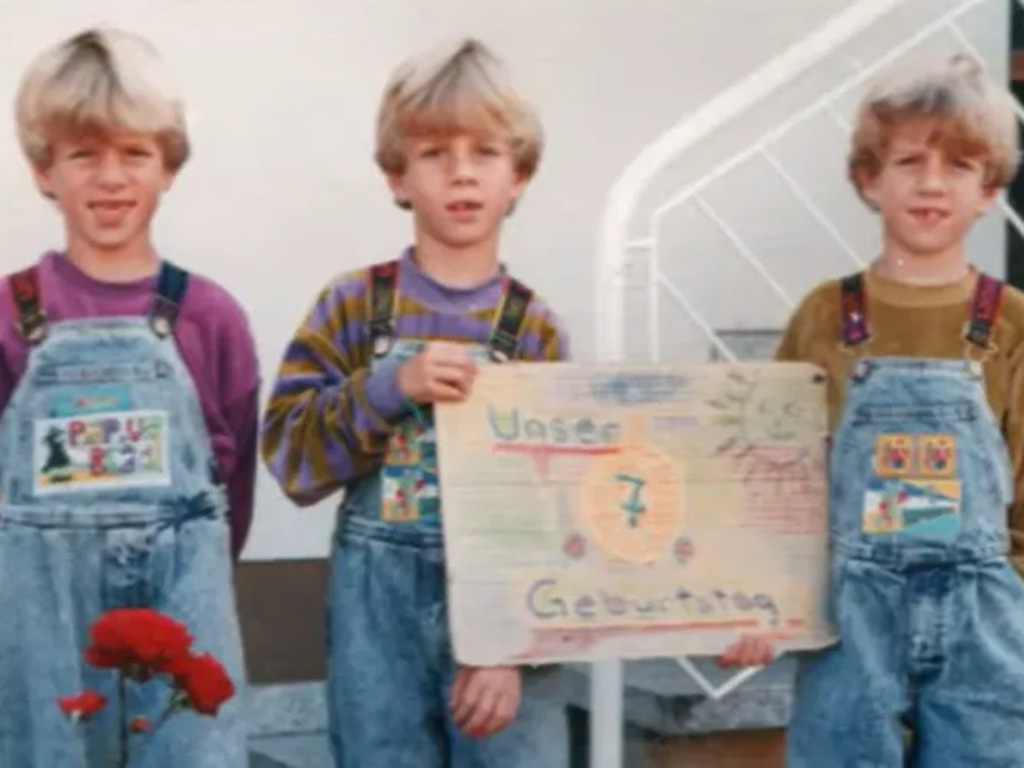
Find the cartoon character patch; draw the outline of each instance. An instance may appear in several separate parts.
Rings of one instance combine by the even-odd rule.
[[[905,477],[911,475],[913,471],[914,449],[914,441],[912,435],[898,434],[883,434],[878,437],[875,444],[874,471],[877,476],[886,478]]]
[[[956,476],[956,443],[954,437],[947,435],[923,435],[918,438],[920,467],[920,474],[925,477],[934,478],[947,478]]]
[[[390,439],[381,471],[381,521],[393,523],[418,523],[431,527],[441,527],[436,435],[430,410],[423,408],[419,414],[410,416],[395,430]],[[414,339],[399,339],[392,345],[387,357],[404,361],[422,349],[424,342]],[[486,349],[478,345],[468,348],[471,355],[479,364],[487,363]]]
[[[435,435],[433,426],[406,421],[392,437],[382,471],[382,501],[381,518],[387,522],[422,522],[432,525],[440,525]]]
[[[40,419],[35,422],[34,471],[34,492],[39,495],[111,488],[166,486],[170,484],[169,449],[169,418],[165,411],[120,411],[100,413],[85,413],[80,416]]]

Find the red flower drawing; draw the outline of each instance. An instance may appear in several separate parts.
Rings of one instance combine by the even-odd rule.
[[[585,539],[580,534],[574,534],[567,538],[563,546],[563,550],[566,556],[573,559],[581,559],[585,555],[586,545]]]

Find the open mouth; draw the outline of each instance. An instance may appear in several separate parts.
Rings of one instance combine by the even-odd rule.
[[[119,201],[110,200],[106,201],[92,201],[86,205],[100,226],[117,226],[121,224],[129,212],[135,207],[136,203],[132,201]]]
[[[925,226],[931,226],[946,220],[950,216],[949,212],[943,209],[928,207],[914,208],[909,210],[911,217],[919,224]]]

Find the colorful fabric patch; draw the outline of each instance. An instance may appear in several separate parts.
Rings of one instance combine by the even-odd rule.
[[[872,477],[865,493],[862,522],[862,531],[870,535],[893,534],[908,538],[947,539],[955,535],[960,527],[961,483],[956,480],[892,479]]]
[[[394,468],[398,467],[415,468],[421,463],[421,449],[420,430],[410,429],[409,427],[414,425],[403,424],[392,436],[388,443],[388,447],[384,462],[385,466]]]
[[[878,437],[875,444],[874,471],[877,476],[888,478],[907,477],[913,473],[914,450],[914,436],[903,434],[885,434]]]
[[[411,415],[391,435],[381,471],[381,521],[394,523],[407,523],[416,522],[429,527],[437,528],[441,527],[436,437],[429,409],[422,409],[419,419]],[[393,346],[387,357],[405,360],[417,353],[424,345],[420,340],[400,339]],[[467,345],[470,355],[480,364],[488,360],[485,347]]]
[[[920,467],[920,474],[925,477],[932,478],[947,478],[956,476],[956,442],[954,437],[947,435],[923,435],[918,438]]]
[[[406,421],[392,437],[382,471],[382,520],[389,522],[411,522],[418,521],[433,526],[440,526],[435,435],[432,426],[428,429],[416,422]]]
[[[115,488],[166,486],[170,484],[168,414],[162,411],[119,411],[60,418],[38,419],[35,424],[33,465],[34,489],[37,495],[86,491]]]
[[[113,385],[97,385],[84,388],[72,394],[63,393],[55,397],[50,407],[50,416],[63,418],[115,411],[129,411],[134,405],[129,386],[121,384]]]

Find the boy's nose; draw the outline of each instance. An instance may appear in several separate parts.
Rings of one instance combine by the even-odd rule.
[[[112,156],[108,154],[101,158],[96,170],[96,182],[102,186],[107,187],[117,187],[125,184],[128,176],[127,171],[119,158]]]
[[[472,158],[469,153],[459,152],[452,154],[450,171],[452,178],[455,183],[469,183],[476,181],[476,170]]]
[[[920,175],[918,179],[918,186],[921,191],[933,193],[945,191],[947,181],[944,163],[938,159],[930,159],[923,167]]]

